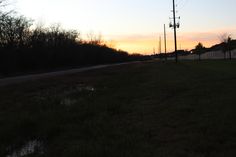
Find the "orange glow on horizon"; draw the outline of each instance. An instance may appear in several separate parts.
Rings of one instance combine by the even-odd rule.
[[[126,51],[127,51],[132,54],[133,53],[148,54],[153,54],[155,49],[155,53],[159,54],[159,41],[155,40],[140,40],[136,41],[130,40],[119,40],[121,41],[116,41],[116,48],[119,49]],[[194,41],[180,40],[178,44],[178,49],[185,50],[189,50],[194,49],[196,45],[200,42],[206,47],[210,47],[214,45],[219,43],[219,41],[217,40],[211,40],[203,42],[199,41]],[[174,50],[174,43],[172,40],[168,40],[167,43],[167,52],[173,52]],[[162,52],[164,52],[164,41],[162,41]]]
[[[149,54],[153,54],[153,48],[158,55],[159,51],[159,40],[158,35],[155,39],[152,35],[146,36],[136,35],[132,35],[134,36],[122,37],[118,37],[118,40],[116,40],[116,48],[119,49],[126,51],[132,54],[132,53]],[[190,33],[179,33],[177,41],[178,43],[177,45],[179,50],[189,50],[194,49],[196,45],[200,42],[206,47],[208,48],[216,44],[220,43],[220,38],[219,38],[222,33],[219,33],[219,31],[213,31],[215,32],[210,32]],[[167,52],[173,52],[174,50],[174,45],[173,38],[171,33],[167,33]],[[164,41],[162,36],[162,52],[164,52]]]

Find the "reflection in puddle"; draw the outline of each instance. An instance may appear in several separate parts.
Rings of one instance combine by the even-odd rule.
[[[81,92],[85,91],[90,92],[94,92],[95,90],[95,88],[91,86],[87,86],[84,84],[78,84],[76,88],[78,92],[79,90]]]
[[[85,93],[83,92],[87,93],[91,93],[96,91],[96,90],[93,86],[89,86],[81,83],[82,84],[76,84],[78,85],[74,86],[71,88],[63,91],[62,95],[68,95],[79,92],[81,93]]]
[[[68,106],[69,107],[73,105],[77,102],[77,100],[68,98],[65,98],[65,99],[61,101],[61,105]]]
[[[43,143],[41,141],[35,140],[34,140],[27,142],[27,143],[17,150],[15,150],[10,154],[5,157],[21,157],[29,155],[36,153],[39,154],[41,154],[45,153],[43,151]]]

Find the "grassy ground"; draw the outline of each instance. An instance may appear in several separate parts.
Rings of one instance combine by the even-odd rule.
[[[198,62],[165,63],[148,62],[109,68],[54,78],[29,82],[0,88],[0,156],[5,156],[21,148],[27,141],[34,140],[42,141],[43,147],[30,156],[42,157],[147,157],[233,157],[236,153],[236,61],[204,61]]]

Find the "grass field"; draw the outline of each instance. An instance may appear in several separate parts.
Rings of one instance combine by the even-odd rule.
[[[20,84],[2,87],[0,89],[0,157],[7,157],[27,155],[31,157],[153,157],[235,157],[236,153],[236,61],[204,61],[200,62],[181,62],[177,64],[171,62],[167,63],[147,62],[108,68],[53,78],[33,81]],[[32,145],[26,150],[27,145]]]

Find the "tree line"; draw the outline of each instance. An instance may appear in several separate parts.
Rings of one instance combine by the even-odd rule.
[[[44,70],[66,67],[83,66],[112,63],[146,59],[146,57],[141,55],[131,55],[124,51],[114,49],[109,47],[101,41],[101,37],[90,34],[90,38],[88,41],[82,40],[78,31],[74,30],[65,30],[59,25],[53,25],[49,27],[37,26],[33,26],[33,21],[23,16],[17,16],[10,13],[4,13],[0,12],[0,76],[2,76],[14,73],[27,71]]]
[[[208,48],[204,47],[202,43],[200,41],[195,47],[195,49],[193,49],[193,53],[197,54],[199,56],[199,60],[201,60],[201,55],[206,52],[210,51],[214,51],[215,49],[215,51],[219,50],[224,54],[224,58],[226,61],[227,57],[227,53],[229,57],[228,58],[230,61],[232,58],[232,50],[236,48],[236,41],[232,39],[233,38],[229,35],[225,33],[226,34],[221,35],[220,38],[220,42],[222,43],[213,46],[210,48]]]
[[[226,33],[219,36],[220,43],[212,46],[213,47],[208,48],[203,45],[204,44],[200,42],[194,47],[195,48],[189,51],[187,50],[178,50],[177,53],[178,55],[183,56],[187,55],[194,54],[198,55],[198,60],[201,61],[201,55],[207,52],[212,51],[221,51],[223,53],[224,57],[225,60],[230,59],[228,60],[232,60],[232,50],[236,49],[236,40],[233,40],[231,36]],[[169,57],[175,57],[175,52],[173,52],[171,53],[166,54],[168,55],[162,54],[159,55],[160,58]]]

